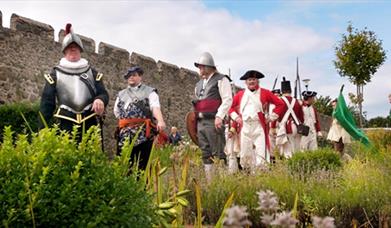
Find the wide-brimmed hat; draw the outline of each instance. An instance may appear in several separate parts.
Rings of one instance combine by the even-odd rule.
[[[133,66],[135,67],[130,67],[127,72],[124,76],[125,79],[128,79],[130,75],[136,72],[140,75],[143,75],[144,72],[142,68],[138,66]]]
[[[246,72],[240,79],[241,80],[247,80],[249,78],[256,78],[258,79],[266,77],[260,72],[255,70],[250,70]]]

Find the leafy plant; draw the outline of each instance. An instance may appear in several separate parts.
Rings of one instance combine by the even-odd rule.
[[[332,98],[329,97],[331,96],[324,96],[326,97],[320,96],[316,99],[316,100],[314,104],[315,107],[318,112],[323,114],[326,115],[331,116],[333,111],[333,108],[331,104]]]
[[[0,220],[5,227],[92,227],[101,226],[120,227],[149,227],[156,222],[155,210],[152,197],[145,192],[141,183],[137,182],[135,176],[123,175],[121,164],[117,161],[110,163],[101,149],[100,138],[100,132],[95,127],[88,130],[79,145],[74,134],[69,134],[61,131],[56,127],[52,129],[46,128],[37,133],[32,134],[30,143],[26,135],[18,135],[15,142],[11,128],[7,127],[4,132],[4,140],[0,148],[0,201],[2,205],[0,209]]]
[[[14,103],[10,104],[0,105],[0,142],[2,141],[3,135],[3,131],[4,127],[8,126],[12,126],[13,131],[17,134],[26,133],[30,133],[30,131],[36,132],[38,129],[38,115],[39,107],[38,103]]]
[[[339,155],[330,149],[326,148],[327,149],[322,149],[314,151],[297,152],[293,155],[291,159],[288,160],[288,167],[291,172],[295,175],[296,174],[303,177],[307,174],[310,174],[317,170],[334,170],[342,166],[342,164]]]

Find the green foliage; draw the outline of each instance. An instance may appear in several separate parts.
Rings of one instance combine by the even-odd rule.
[[[295,162],[288,160],[279,160],[269,168],[251,175],[241,172],[234,175],[229,175],[224,168],[218,168],[215,177],[210,184],[200,184],[201,192],[197,195],[203,199],[195,197],[190,199],[190,210],[186,216],[189,222],[194,222],[194,215],[198,215],[196,204],[197,199],[202,203],[203,224],[216,224],[224,208],[224,204],[231,193],[235,192],[234,204],[246,206],[249,213],[249,220],[253,222],[253,227],[261,227],[260,212],[256,209],[258,200],[256,192],[264,190],[270,190],[276,193],[279,199],[281,210],[290,210],[295,207],[295,199],[298,199],[297,206],[297,218],[300,222],[299,226],[310,225],[312,216],[330,216],[335,218],[337,227],[350,227],[352,220],[356,220],[358,224],[368,224],[368,220],[373,224],[379,224],[380,219],[387,223],[391,221],[387,216],[391,213],[391,191],[389,187],[391,179],[391,145],[387,140],[381,141],[387,133],[383,131],[375,136],[368,134],[371,140],[379,149],[379,153],[374,154],[358,143],[354,143],[351,147],[354,157],[352,161],[341,163],[337,154],[329,149],[322,149],[294,156]],[[204,180],[199,177],[203,166],[194,166],[191,172],[200,183]],[[188,187],[197,193],[194,185]]]
[[[369,139],[375,147],[376,148],[380,150],[383,149],[391,151],[391,131],[382,130],[378,129],[380,130],[370,130],[365,132],[367,135]]]
[[[30,132],[29,127],[36,132],[38,128],[38,123],[37,119],[38,115],[39,107],[38,103],[15,103],[11,104],[0,105],[0,141],[2,141],[3,135],[3,130],[5,126],[12,126],[13,131],[18,134]],[[23,115],[26,119],[26,122],[23,118]]]
[[[391,118],[383,117],[379,117],[381,116],[377,117],[376,117],[369,120],[366,126],[367,127],[377,128],[382,127],[391,127]]]
[[[318,112],[323,114],[326,115],[331,116],[333,111],[333,108],[331,104],[332,98],[329,97],[331,96],[324,96],[326,97],[320,96],[319,96],[314,104],[314,105]]]
[[[122,164],[118,161],[109,162],[105,154],[101,151],[100,134],[96,128],[91,128],[84,136],[79,145],[73,136],[63,132],[59,133],[59,128],[50,129],[46,128],[32,135],[30,143],[25,135],[19,135],[14,143],[12,131],[7,127],[4,134],[4,140],[0,148],[0,220],[3,226],[10,227],[100,227],[151,227],[156,221],[155,211],[151,196],[145,192],[141,183],[137,182],[135,176],[123,175]]]
[[[343,34],[342,39],[339,44],[335,49],[336,53],[336,60],[333,62],[339,74],[344,77],[348,77],[351,82],[356,85],[357,91],[355,100],[359,110],[359,126],[363,127],[362,118],[362,103],[364,99],[363,94],[363,86],[370,82],[372,75],[376,73],[377,69],[383,64],[386,58],[386,54],[382,46],[382,41],[378,40],[374,32],[367,30],[367,28],[361,31],[354,29],[350,23],[347,28],[348,34]]]
[[[291,159],[288,160],[288,167],[290,171],[294,174],[298,174],[299,176],[303,176],[304,174],[308,174],[312,173],[317,170],[334,170],[342,166],[342,164],[339,155],[332,150],[327,148],[328,149],[322,149],[314,151],[310,151],[298,152],[293,155]]]
[[[341,76],[347,76],[351,82],[352,82],[356,85],[364,85],[371,81],[371,77],[384,62],[386,58],[386,54],[382,46],[382,41],[377,39],[375,33],[364,28],[365,30],[359,31],[349,24],[347,28],[348,34],[343,34],[342,39],[339,44],[335,49],[337,58],[333,63]]]

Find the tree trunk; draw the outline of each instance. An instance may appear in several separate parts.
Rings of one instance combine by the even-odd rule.
[[[359,127],[362,128],[363,126],[363,117],[362,110],[363,94],[363,85],[357,85],[357,95],[359,110]]]

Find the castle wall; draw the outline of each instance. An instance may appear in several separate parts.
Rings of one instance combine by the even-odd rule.
[[[116,120],[112,112],[116,94],[122,89],[126,87],[126,81],[122,78],[128,67],[138,65],[144,69],[145,73],[143,80],[149,85],[158,89],[163,114],[168,128],[176,125],[182,134],[186,134],[185,124],[184,120],[186,113],[192,109],[191,101],[193,97],[195,83],[199,80],[198,73],[160,60],[156,61],[150,57],[123,49],[100,41],[98,47],[98,53],[96,53],[96,43],[94,39],[80,35],[85,51],[81,55],[90,61],[91,65],[104,74],[104,82],[110,96],[104,130],[106,151],[110,152],[114,151],[114,144],[113,134],[116,124]],[[50,25],[14,14],[10,18],[10,29],[2,26],[3,17],[0,10],[0,100],[7,103],[23,101],[39,102],[41,93],[45,83],[43,74],[48,73],[58,62],[62,56],[61,45],[64,35],[63,29],[58,33],[59,43],[54,40],[54,29]],[[322,131],[327,132],[331,121],[329,117],[321,116]]]
[[[106,124],[104,129],[105,139],[105,146],[107,151],[114,151],[113,131],[117,123],[112,112],[116,94],[122,89],[126,87],[126,82],[122,77],[130,66],[139,65],[144,69],[145,73],[143,80],[149,85],[158,89],[162,110],[167,126],[177,126],[182,134],[186,134],[184,119],[186,113],[192,109],[191,101],[193,97],[195,83],[199,80],[196,72],[160,60],[156,61],[150,57],[123,49],[100,41],[98,47],[98,53],[95,53],[96,43],[92,38],[81,36],[85,50],[81,56],[90,61],[91,65],[104,75],[104,82],[110,96],[110,101],[107,110]],[[64,36],[63,29],[58,33],[59,43],[54,40],[54,29],[50,25],[14,14],[11,16],[10,29],[2,26],[2,15],[0,11],[0,99],[7,103],[23,101],[38,102],[45,82],[43,74],[48,73],[59,61],[62,56],[61,49],[61,42]]]

